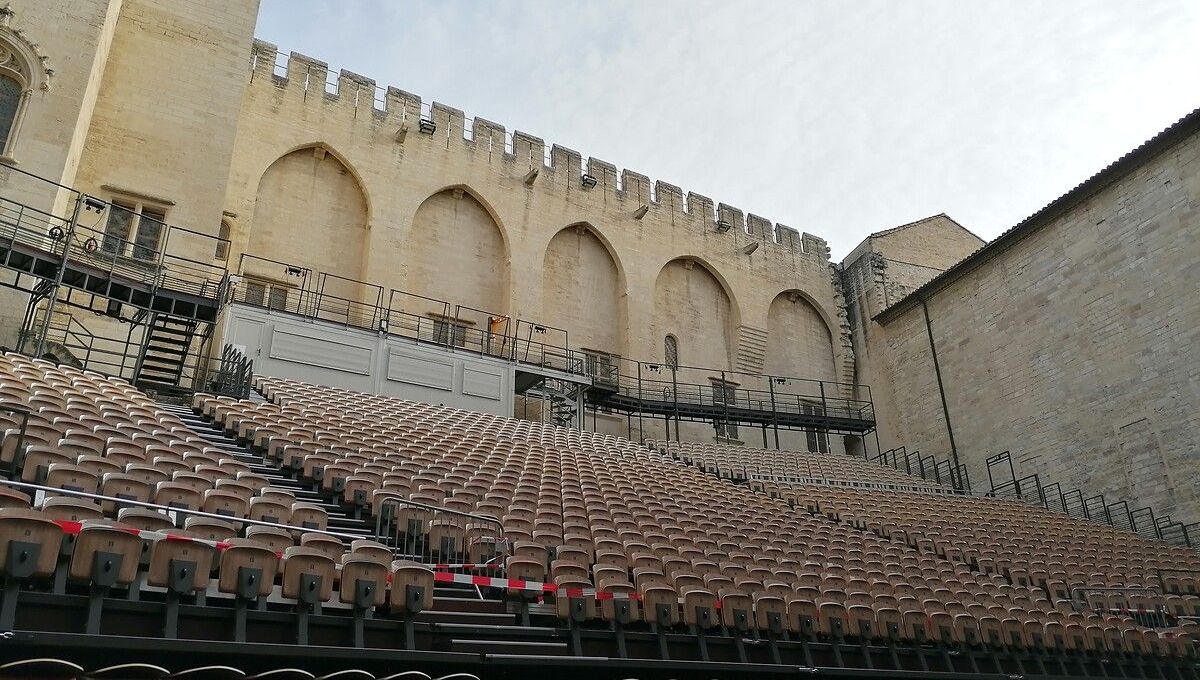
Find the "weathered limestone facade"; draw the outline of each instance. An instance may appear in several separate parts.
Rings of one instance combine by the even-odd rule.
[[[567,331],[571,346],[652,361],[662,361],[666,335],[678,337],[680,364],[725,369],[766,370],[768,329],[802,318],[807,327],[777,345],[769,363],[781,374],[848,381],[854,362],[825,241],[725,205],[631,171],[555,146],[547,151],[543,140],[519,131],[506,139],[504,127],[435,103],[426,112],[437,128],[431,135],[419,132],[423,104],[418,97],[390,87],[384,94],[368,79],[342,70],[334,93],[324,85],[330,77],[325,64],[294,53],[286,59],[286,70],[276,68],[277,52],[273,45],[256,41],[254,65],[240,112],[226,208],[232,218],[233,255],[247,252],[515,318],[535,320]],[[594,189],[580,183],[584,172],[597,179]],[[270,278],[273,274],[246,268],[247,274]],[[731,226],[719,232],[718,218]]]
[[[119,199],[154,205],[164,211],[169,222],[216,235],[220,226],[238,110],[246,84],[245,67],[250,58],[250,39],[257,16],[258,0],[216,4],[199,0],[9,0],[0,20],[0,46],[20,53],[34,67],[25,105],[3,163],[108,200]],[[65,192],[0,167],[0,185],[6,198],[65,215]],[[28,297],[5,289],[0,292],[0,344],[14,347]],[[124,326],[84,314],[85,321],[97,331],[125,335]],[[212,259],[212,242],[197,240],[196,259]]]
[[[914,369],[915,373],[927,377],[931,382],[920,390],[897,393],[892,381],[891,360],[887,344],[886,329],[871,319],[982,246],[984,241],[944,214],[938,215],[870,235],[844,259],[842,279],[846,294],[847,310],[853,332],[853,347],[856,360],[856,382],[869,387],[879,429],[880,443],[884,450],[905,445],[911,452],[916,445],[897,435],[900,427],[899,407],[907,409],[915,402],[920,402],[919,413],[941,413],[940,402],[931,364],[923,367],[929,370]],[[922,451],[945,458],[949,448]],[[922,362],[926,359],[917,354],[912,360]]]
[[[1200,112],[1196,112],[924,287],[954,261],[941,256],[948,250],[969,251],[981,244],[944,225],[939,235],[929,233],[939,217],[869,239],[847,259],[846,274],[857,290],[851,308],[860,378],[873,388],[883,448],[902,445],[947,458],[951,453],[947,412],[958,455],[977,487],[987,488],[986,457],[1010,450],[1019,475],[1039,474],[1044,481],[1130,503],[1131,509],[1148,505],[1176,520],[1200,521],[1200,228]],[[943,410],[929,342],[931,333],[947,399]]]

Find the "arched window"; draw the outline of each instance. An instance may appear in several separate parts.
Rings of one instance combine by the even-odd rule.
[[[677,369],[679,365],[678,342],[677,338],[673,335],[668,334],[665,338],[664,343],[664,360],[667,366],[673,369]]]
[[[0,37],[0,154],[11,157],[31,87],[31,80],[29,66],[24,58],[4,39]]]

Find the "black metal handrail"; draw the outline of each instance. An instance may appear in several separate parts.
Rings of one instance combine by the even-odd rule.
[[[206,387],[214,393],[234,397],[240,399],[248,399],[251,393],[253,382],[253,361],[247,357],[238,349],[231,344],[225,344],[215,370],[210,370]]]

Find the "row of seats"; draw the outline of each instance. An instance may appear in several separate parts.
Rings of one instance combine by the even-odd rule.
[[[739,446],[711,443],[647,440],[647,445],[657,451],[721,477],[743,479],[782,477],[792,480],[801,479],[832,483],[847,483],[893,487],[939,487],[935,483],[894,469],[873,464],[859,458],[836,454],[805,451],[788,451],[756,449]]]
[[[418,585],[424,594],[420,607],[432,606],[433,573],[429,569],[409,561],[393,561],[393,550],[379,543],[362,539],[349,542],[324,532],[329,517],[321,506],[297,502],[292,491],[269,486],[269,480],[192,430],[175,416],[123,381],[14,354],[0,355],[0,404],[30,411],[22,436],[20,412],[0,412],[6,427],[0,444],[11,470],[25,482],[112,498],[104,501],[46,492],[34,510],[30,493],[0,485],[0,558],[9,559],[8,544],[15,539],[41,547],[34,563],[3,565],[4,573],[36,581],[61,574],[62,581],[90,582],[92,562],[100,548],[121,558],[105,585],[123,587],[134,583],[160,587],[168,585],[170,561],[184,554],[197,563],[195,578],[182,592],[205,591],[211,584],[217,592],[235,593],[238,569],[252,564],[261,572],[255,581],[260,589],[253,595],[297,598],[301,575],[316,576],[322,585],[315,601],[353,602],[357,581],[377,581],[371,606],[388,605],[403,612],[407,585]],[[209,543],[142,539],[132,530],[164,532]],[[62,534],[63,521],[84,523],[79,536]],[[171,511],[184,508],[222,515],[225,520]],[[298,527],[294,529],[238,522],[243,518]],[[134,506],[121,501],[153,502],[163,509]]]
[[[324,531],[328,525],[328,512],[320,506],[299,501],[292,490],[272,487],[268,478],[188,427],[177,417],[122,380],[11,354],[0,355],[0,404],[29,411],[21,439],[22,414],[15,411],[0,411],[3,463],[23,482],[126,500],[222,515],[229,521],[188,516],[181,527],[206,538],[220,540],[241,535],[257,535],[275,545],[288,536],[300,540],[301,534],[263,527],[248,527],[236,520],[245,518]],[[46,494],[38,506],[53,518],[75,520],[118,520],[137,529],[161,529],[176,526],[177,519],[163,512],[77,497]],[[27,507],[32,499],[26,494],[6,488],[0,490],[0,506]],[[312,534],[307,540],[320,541],[320,534]]]
[[[406,611],[410,604],[406,587],[412,585],[422,588],[421,609],[432,606],[433,572],[425,566],[405,561],[391,561],[391,550],[373,541],[355,541],[349,551],[336,550],[336,560],[329,550],[307,545],[285,547],[280,553],[267,542],[253,538],[229,538],[215,545],[209,540],[188,541],[179,539],[202,538],[187,532],[172,531],[173,540],[142,536],[120,523],[102,524],[85,523],[77,533],[64,535],[63,525],[41,511],[6,507],[0,510],[0,555],[5,556],[4,573],[24,579],[50,579],[58,568],[65,568],[69,580],[107,587],[132,585],[144,569],[145,584],[157,587],[173,586],[181,594],[206,590],[213,575],[217,592],[253,599],[273,595],[278,584],[282,597],[323,602],[332,599],[336,588],[338,601],[349,605],[359,600],[355,585],[360,581],[374,582],[369,605],[373,607],[388,605],[394,611]],[[182,585],[171,580],[171,561],[190,561],[193,578]],[[254,590],[248,593],[239,579],[239,571],[245,568],[255,569]],[[319,589],[313,596],[305,592],[304,579],[318,579]],[[97,560],[113,560],[102,572],[102,583],[94,567]],[[12,559],[8,546],[15,541],[21,544]]]
[[[257,385],[271,404],[198,396],[195,405],[223,426],[306,478],[328,480],[325,469],[355,480],[355,494],[368,513],[380,511],[382,498],[400,498],[498,518],[513,548],[508,575],[532,580],[553,579],[561,585],[639,594],[642,599],[631,614],[694,624],[697,611],[741,612],[742,624],[818,634],[891,634],[913,639],[943,638],[962,645],[991,640],[1011,645],[1186,653],[1191,627],[1155,628],[1128,612],[1087,610],[1063,592],[956,556],[978,548],[969,533],[952,534],[950,553],[920,536],[878,531],[808,504],[805,497],[775,498],[730,484],[621,438],[271,378],[259,378]],[[1155,557],[1143,566],[1176,563],[1182,556],[1174,548],[1127,534],[1118,541]],[[1110,572],[1109,555],[1066,544],[1073,559],[1092,562],[1092,571]],[[1089,524],[1056,517],[1094,545],[1118,540]],[[960,499],[1020,521],[1027,514],[989,499]],[[434,528],[421,518],[401,528],[426,533]],[[896,493],[882,493],[877,511],[886,514]],[[1128,582],[1143,588],[1148,572],[1133,574]],[[957,517],[934,506],[929,517]]]
[[[1188,602],[1200,594],[1200,556],[1187,549],[1152,540],[1112,526],[1080,520],[1014,501],[833,487],[781,485],[771,490],[794,503],[880,535],[903,541],[955,564],[970,564],[981,573],[1004,574],[1012,583],[1033,585],[1051,591],[1063,598],[1071,596],[1067,589],[1078,588],[1109,601],[1129,599],[1118,589],[1159,590],[1169,594],[1189,596]],[[1145,597],[1133,590],[1129,597]],[[1188,615],[1200,615],[1199,609]]]

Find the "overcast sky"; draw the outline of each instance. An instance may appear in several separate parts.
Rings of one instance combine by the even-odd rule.
[[[837,260],[870,233],[942,211],[989,240],[1199,105],[1200,3],[1195,0],[885,1],[537,1],[263,0],[257,35],[267,41],[446,104],[667,182],[827,239]]]

